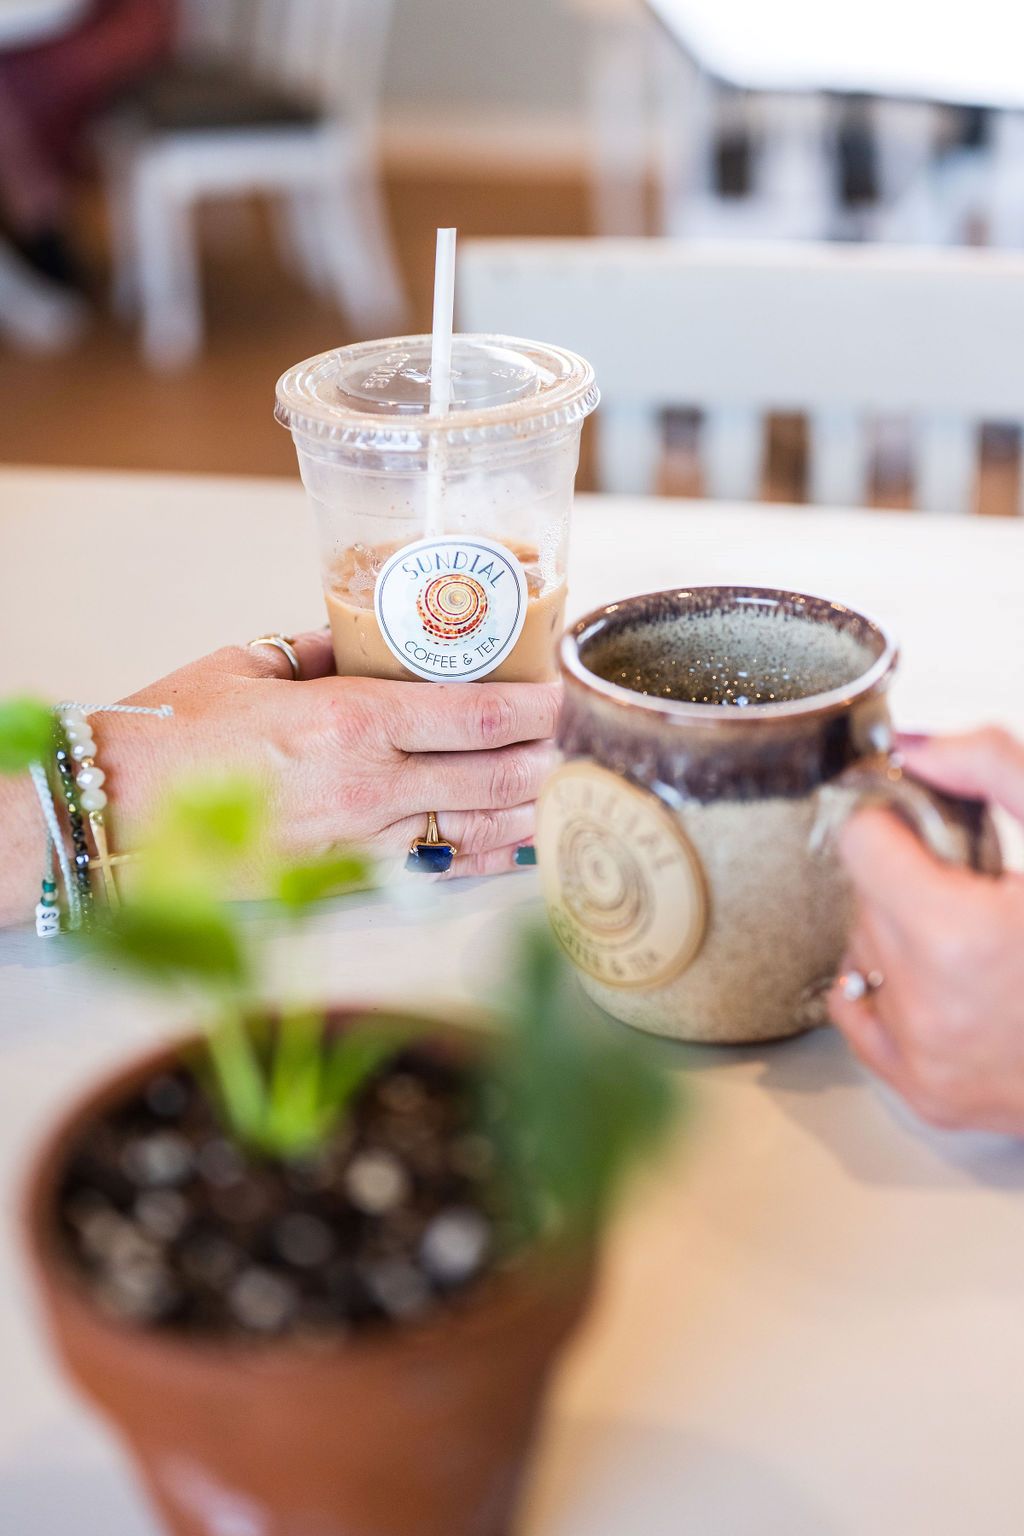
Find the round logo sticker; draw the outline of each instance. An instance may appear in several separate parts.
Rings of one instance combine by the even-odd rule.
[[[586,974],[611,987],[641,990],[663,985],[680,974],[697,955],[705,933],[707,908],[704,882],[698,858],[676,818],[657,796],[588,760],[575,760],[560,767],[549,779],[539,800],[536,839],[544,895],[554,932],[574,963]]]
[[[380,569],[375,588],[375,612],[384,640],[400,662],[419,677],[453,681],[481,678],[495,669],[514,647],[525,622],[528,596],[525,572],[515,555],[501,544],[482,537],[446,536],[415,541],[398,550]]]

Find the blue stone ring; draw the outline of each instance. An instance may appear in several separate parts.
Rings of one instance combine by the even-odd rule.
[[[441,837],[438,830],[436,813],[432,811],[428,815],[427,833],[425,837],[416,838],[410,846],[405,866],[407,870],[423,873],[440,874],[448,871],[458,851],[455,845]]]

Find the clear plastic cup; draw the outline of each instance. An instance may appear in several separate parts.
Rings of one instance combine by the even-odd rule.
[[[451,408],[445,416],[429,414],[430,336],[405,337],[344,347],[298,364],[278,380],[276,418],[293,432],[301,475],[316,517],[325,594],[339,674],[401,679],[538,681],[556,676],[556,645],[563,628],[569,529],[582,422],[599,401],[591,365],[564,349],[506,337],[456,335],[453,343]]]

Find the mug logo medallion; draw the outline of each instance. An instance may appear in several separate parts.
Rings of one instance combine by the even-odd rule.
[[[481,678],[495,669],[508,655],[520,636],[526,616],[528,596],[525,572],[515,555],[501,544],[482,537],[444,536],[416,541],[397,550],[380,569],[375,588],[375,612],[383,638],[396,658],[418,677],[454,681]]]
[[[585,759],[565,763],[549,778],[539,801],[536,840],[544,894],[552,927],[564,949],[583,972],[610,987],[640,990],[664,985],[680,974],[698,953],[706,928],[706,894],[699,860],[677,819],[656,795]]]

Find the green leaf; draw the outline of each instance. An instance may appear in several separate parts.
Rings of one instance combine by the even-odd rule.
[[[278,1023],[268,1025],[269,1052],[261,1052],[230,1030],[218,1026],[210,1036],[210,1058],[220,1099],[233,1134],[254,1151],[286,1160],[306,1155],[327,1139],[344,1117],[353,1099],[373,1075],[416,1034],[416,1027],[403,1021],[358,1025],[332,1039],[326,1036],[322,1015],[310,1010],[285,1015]]]
[[[497,1056],[490,1092],[485,1089],[485,1114],[500,1148],[505,1197],[527,1233],[536,1233],[555,1213],[562,1226],[585,1236],[597,1231],[606,1218],[620,1183],[630,1167],[657,1148],[674,1120],[678,1100],[673,1084],[653,1060],[651,1044],[598,1015],[585,1002],[570,968],[546,930],[530,929],[522,938],[507,1008],[508,1031]]]
[[[24,770],[33,762],[47,760],[53,748],[53,715],[45,705],[36,699],[25,697],[0,701],[0,773],[14,773]]]
[[[192,780],[176,788],[167,802],[163,819],[158,828],[158,838],[183,841],[194,854],[207,859],[231,859],[253,851],[263,828],[263,796],[258,784],[243,775]]]
[[[358,889],[364,889],[373,884],[373,865],[369,859],[353,853],[332,853],[307,861],[293,863],[282,870],[278,878],[276,893],[279,901],[293,912],[298,913],[319,900]]]
[[[141,893],[116,910],[106,913],[92,931],[83,935],[84,941],[96,950],[157,982],[198,983],[212,988],[241,987],[246,979],[247,967],[240,940],[224,908],[200,893],[180,888],[174,891]]]

